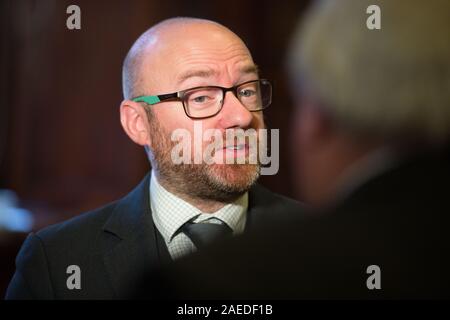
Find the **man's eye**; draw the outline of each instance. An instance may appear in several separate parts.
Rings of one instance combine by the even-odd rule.
[[[240,96],[245,97],[250,97],[255,95],[257,93],[253,90],[247,89],[243,90],[242,89],[239,93]]]
[[[197,103],[203,103],[207,101],[208,101],[209,97],[205,96],[197,96],[199,97],[195,97],[191,100]]]

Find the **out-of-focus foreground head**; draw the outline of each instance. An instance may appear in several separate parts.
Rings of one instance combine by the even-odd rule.
[[[371,130],[388,135],[401,130],[413,130],[417,133],[434,139],[448,137],[450,130],[450,2],[445,0],[422,1],[418,0],[386,0],[382,1],[368,0],[342,0],[338,1],[318,1],[294,37],[290,59],[290,69],[294,78],[298,80],[302,77],[303,82],[323,103],[337,120],[349,127],[366,131]],[[366,21],[369,16],[365,11],[373,3],[381,8],[381,30],[369,30],[366,26]]]
[[[289,70],[297,100],[303,119],[298,120],[299,133],[307,137],[298,137],[303,146],[308,145],[308,130],[316,131],[317,125],[307,121],[321,117],[329,120],[328,130],[340,134],[341,141],[328,137],[322,140],[324,147],[327,140],[328,156],[336,155],[336,159],[328,159],[329,168],[325,172],[333,170],[334,162],[342,164],[360,156],[373,141],[401,144],[407,141],[436,144],[446,143],[450,135],[450,62],[450,1],[442,0],[425,1],[417,0],[329,0],[331,1],[316,1],[294,34],[289,54]],[[370,30],[366,23],[370,15],[366,9],[372,5],[378,5],[381,13],[381,29]],[[306,146],[311,155],[300,156],[304,162],[320,162],[320,158],[312,159],[315,152],[325,156],[326,152]],[[309,179],[326,179],[318,175]],[[345,132],[345,141],[353,145],[342,143]],[[313,166],[304,170],[320,169]],[[310,127],[303,130],[299,126]],[[331,147],[331,141],[337,142]],[[335,167],[334,171],[343,170]]]

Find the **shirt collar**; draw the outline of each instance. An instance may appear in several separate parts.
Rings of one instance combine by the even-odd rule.
[[[219,219],[228,225],[233,231],[233,233],[242,233],[245,227],[246,215],[248,204],[248,193],[246,193],[233,202],[226,205],[214,213],[202,213],[199,209],[173,194],[160,185],[152,171],[150,186],[150,203],[152,215],[155,225],[163,237],[166,243],[170,243],[179,228],[188,221],[193,220],[197,223],[205,221],[214,218]]]

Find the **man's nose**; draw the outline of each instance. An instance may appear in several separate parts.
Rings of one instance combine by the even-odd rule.
[[[222,114],[221,120],[223,128],[232,128],[234,127],[245,128],[249,127],[252,121],[253,117],[252,113],[245,107],[235,95],[235,94],[229,91],[226,94],[224,98],[224,104],[221,112]]]

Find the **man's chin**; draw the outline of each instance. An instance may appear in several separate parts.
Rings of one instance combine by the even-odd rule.
[[[231,202],[249,190],[259,177],[260,167],[255,164],[188,164],[174,165],[169,162],[160,161],[157,166],[161,176],[170,184],[172,189],[181,193],[185,193],[191,197],[207,199],[224,202]]]
[[[231,193],[237,195],[242,194],[249,190],[259,177],[259,172],[260,170],[259,165],[251,164],[215,164],[209,166],[209,170],[210,176],[214,181],[216,185],[226,193]]]

